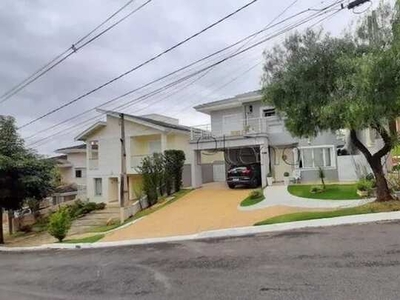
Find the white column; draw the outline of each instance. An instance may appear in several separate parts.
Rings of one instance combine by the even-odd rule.
[[[166,149],[167,151],[167,135],[166,133],[162,133],[161,136],[161,151],[163,154]]]
[[[201,160],[201,152],[197,150],[193,150],[193,152],[191,164],[191,176],[192,186],[193,188],[197,188],[201,186],[202,184],[202,179]]]
[[[267,175],[270,171],[269,165],[270,159],[269,160],[268,142],[266,141],[265,140],[264,144],[260,145],[260,161],[261,169],[262,187],[268,186],[267,185]]]

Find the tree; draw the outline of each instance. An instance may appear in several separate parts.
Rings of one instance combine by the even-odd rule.
[[[51,175],[54,167],[51,161],[45,160],[30,150],[25,148],[23,140],[19,136],[15,124],[15,120],[11,117],[0,116],[0,214],[2,217],[4,209],[9,211],[20,209],[24,200],[30,198],[37,199],[41,199],[48,195],[52,190],[53,186],[53,179]],[[3,234],[2,222],[0,222],[0,243],[4,243]]]
[[[165,164],[165,168],[166,178],[169,178],[166,184],[170,189],[171,179],[174,184],[175,192],[179,191],[182,185],[182,176],[185,159],[185,153],[181,150],[164,150]]]
[[[379,11],[373,13],[371,21],[367,24],[370,28],[369,34],[375,37],[366,41],[350,34],[336,38],[318,31],[307,30],[304,34],[294,33],[281,46],[277,46],[265,54],[264,74],[262,91],[265,101],[275,106],[278,111],[286,116],[286,126],[293,135],[299,137],[311,137],[324,130],[349,129],[352,142],[366,158],[376,178],[377,194],[377,201],[392,200],[381,162],[383,157],[388,154],[396,142],[396,137],[388,129],[388,124],[400,115],[400,54],[397,35],[399,21],[395,18],[391,23],[391,39],[385,30],[385,37],[380,39],[376,33],[378,24],[376,15]],[[374,154],[360,141],[357,132],[371,127],[383,138],[384,146]],[[357,32],[367,32],[359,27]]]
[[[68,207],[63,207],[54,213],[50,215],[48,227],[48,230],[49,234],[58,239],[59,242],[63,242],[62,241],[66,236],[71,226],[71,219],[70,214],[68,210]]]

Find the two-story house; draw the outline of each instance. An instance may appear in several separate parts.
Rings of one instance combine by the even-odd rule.
[[[126,147],[126,166],[128,178],[129,194],[129,199],[135,199],[134,186],[141,178],[137,169],[144,157],[169,149],[184,150],[186,157],[186,162],[184,167],[183,182],[183,186],[191,186],[191,180],[190,162],[192,161],[192,153],[189,142],[190,138],[190,128],[179,124],[179,120],[172,118],[156,114],[141,116],[137,116],[124,114],[124,120]],[[121,151],[121,116],[120,112],[106,111],[106,121],[98,122],[85,130],[76,137],[76,140],[82,141],[86,143],[87,189],[87,196],[91,201],[100,202],[118,202],[120,197]]]
[[[58,149],[54,152],[64,154],[59,156],[52,158],[56,160],[56,164],[60,173],[61,177],[61,182],[67,185],[71,184],[75,184],[79,187],[84,188],[86,185],[86,144],[82,144],[80,145],[63,148]]]
[[[293,137],[286,129],[284,116],[278,115],[274,108],[262,102],[262,95],[258,90],[230,98],[199,105],[194,108],[198,111],[209,115],[212,123],[191,128],[191,144],[193,153],[192,172],[192,186],[197,187],[202,184],[202,167],[201,152],[206,151],[223,152],[225,159],[225,169],[220,170],[220,177],[226,175],[226,169],[230,166],[251,163],[260,163],[262,175],[262,187],[267,184],[267,175],[271,175],[277,183],[282,181],[286,171],[291,176],[300,176],[302,182],[319,182],[318,169],[323,168],[327,181],[352,181],[357,180],[357,164],[363,167],[368,167],[365,160],[358,152],[350,157],[337,157],[338,150],[345,145],[345,138],[339,139],[336,132],[322,132],[316,136],[308,139]],[[366,145],[373,150],[381,145],[379,141],[372,138],[373,132],[366,130],[360,133],[361,139],[365,141]]]

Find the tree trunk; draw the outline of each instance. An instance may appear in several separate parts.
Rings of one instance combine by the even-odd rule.
[[[4,208],[0,207],[0,244],[4,244],[3,226],[3,209]]]
[[[9,208],[8,213],[8,221],[9,231],[9,235],[12,235],[13,233],[13,210],[10,210]]]
[[[380,126],[376,126],[377,131],[379,132],[382,137],[384,142],[384,146],[379,151],[372,155],[370,152],[358,138],[355,129],[350,130],[350,134],[351,140],[356,147],[361,151],[365,157],[371,168],[374,174],[376,182],[377,193],[377,197],[376,201],[379,202],[389,201],[393,200],[393,198],[388,187],[387,181],[384,174],[382,165],[381,158],[388,153],[391,149],[391,141],[389,135],[384,128]]]
[[[376,201],[379,202],[389,201],[393,200],[393,198],[390,192],[383,170],[382,165],[380,160],[373,160],[370,164],[374,174],[376,182],[377,193],[377,197]]]

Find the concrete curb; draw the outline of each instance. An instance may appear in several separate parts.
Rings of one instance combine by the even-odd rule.
[[[360,215],[356,215],[332,218],[284,223],[269,225],[244,227],[224,229],[201,232],[196,234],[178,236],[129,240],[112,242],[101,242],[89,244],[50,244],[32,247],[0,247],[0,251],[9,252],[32,251],[37,251],[49,249],[93,249],[114,247],[134,245],[154,244],[156,243],[175,242],[216,238],[237,237],[263,233],[291,230],[305,228],[312,228],[328,226],[359,224],[372,222],[400,220],[400,212],[386,212],[384,213],[375,213]]]

